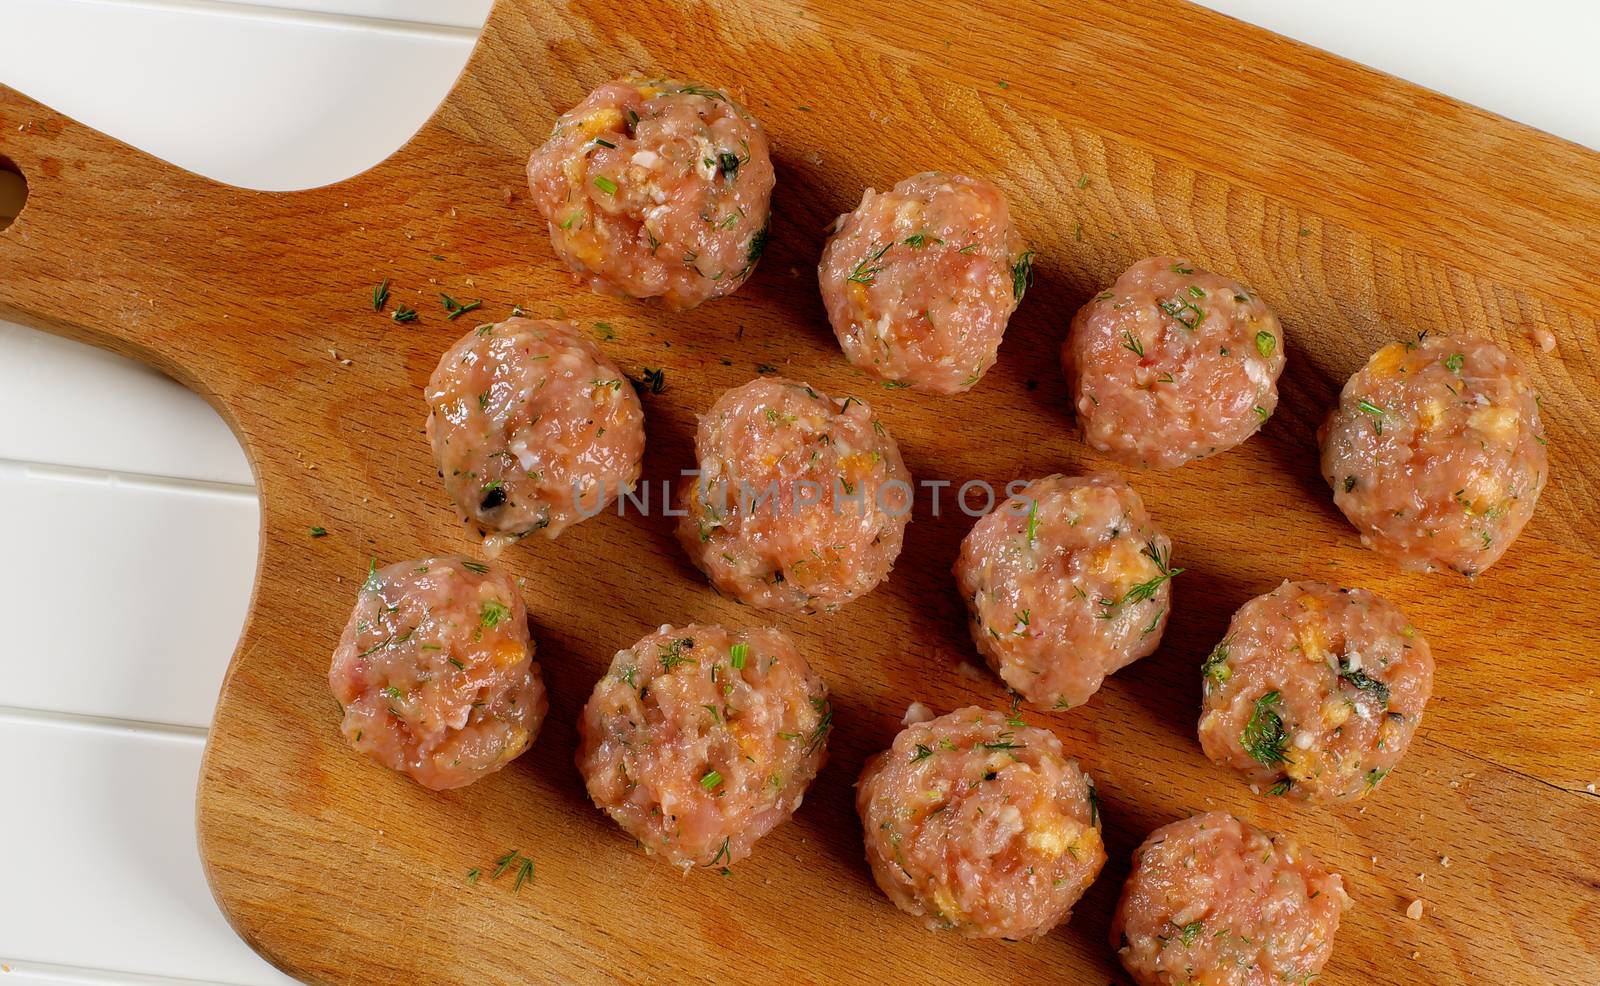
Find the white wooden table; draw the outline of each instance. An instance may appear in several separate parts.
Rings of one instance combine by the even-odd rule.
[[[244,616],[257,549],[259,513],[248,463],[218,416],[181,386],[125,360],[0,322],[0,613],[6,633],[0,648],[0,985],[213,982],[245,985],[289,982],[233,936],[209,897],[193,846],[193,789],[212,703]],[[423,122],[464,65],[491,0],[7,0],[0,4],[0,81],[145,150],[220,180],[257,188],[290,189],[336,181],[383,159]],[[1267,0],[1207,0],[1208,5],[1600,149],[1600,67],[1590,48],[1600,31],[1600,3],[1587,0],[1346,0],[1341,5]]]

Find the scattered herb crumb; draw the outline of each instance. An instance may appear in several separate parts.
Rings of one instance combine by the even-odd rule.
[[[520,850],[513,849],[495,861],[496,867],[490,879],[497,879],[508,869],[513,865],[520,855]]]
[[[481,298],[468,303],[461,303],[447,294],[440,293],[440,297],[449,321],[454,321],[463,314],[481,307],[483,303]]]
[[[534,865],[531,859],[524,857],[518,867],[513,886],[513,894],[518,893],[524,884],[532,881],[534,876]]]
[[[629,378],[642,390],[646,390],[652,394],[661,394],[666,386],[665,381],[664,368],[641,367],[641,378]]]
[[[535,871],[532,859],[521,854],[520,850],[512,849],[494,861],[494,868],[490,876],[490,881],[497,880],[508,871],[514,871],[514,878],[512,889],[513,894],[518,893],[524,884],[533,882]],[[482,873],[480,868],[474,867],[467,872],[467,881],[476,885]]]

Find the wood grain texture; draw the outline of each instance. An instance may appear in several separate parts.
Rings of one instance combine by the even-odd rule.
[[[1174,0],[938,4],[910,19],[890,2],[500,2],[460,83],[431,123],[387,163],[339,185],[291,195],[250,193],[192,177],[0,89],[0,151],[30,179],[29,204],[0,239],[0,316],[109,346],[157,365],[212,401],[240,436],[260,481],[264,530],[253,608],[220,698],[198,799],[201,851],[220,904],[244,939],[290,973],[316,983],[1119,981],[1105,933],[1131,850],[1153,826],[1213,806],[1300,837],[1344,874],[1355,899],[1325,978],[1337,983],[1600,982],[1600,800],[1584,788],[1600,779],[1600,670],[1588,652],[1600,629],[1592,545],[1600,538],[1597,372],[1600,156]],[[970,519],[920,506],[892,580],[834,616],[778,617],[833,687],[837,712],[831,759],[800,812],[727,879],[647,860],[587,801],[572,762],[576,713],[611,653],[663,622],[764,620],[713,595],[680,554],[668,518],[606,515],[503,557],[525,581],[553,706],[535,749],[500,774],[464,790],[435,795],[369,764],[343,747],[325,680],[328,657],[368,561],[472,550],[436,480],[422,433],[422,386],[439,355],[469,324],[445,322],[437,293],[483,299],[485,320],[522,308],[617,327],[607,351],[628,371],[664,366],[667,391],[646,399],[652,488],[690,463],[695,414],[768,363],[831,394],[859,393],[880,410],[917,478],[995,480],[1106,467],[1075,438],[1056,352],[1073,310],[1135,258],[1175,252],[1250,283],[1282,315],[1290,353],[1279,412],[1240,450],[1172,472],[1130,477],[1176,545],[1175,613],[1160,651],[1114,677],[1086,708],[1028,718],[1052,727],[1100,783],[1112,862],[1068,924],[1035,944],[975,942],[927,933],[878,894],[864,863],[850,787],[865,757],[889,743],[907,703],[1004,705],[1004,690],[974,662],[948,568]],[[697,77],[741,89],[772,137],[779,177],[770,248],[756,276],[733,297],[683,314],[578,292],[556,260],[522,188],[522,163],[558,113],[606,78],[636,72]],[[1345,379],[1382,342],[1426,328],[1489,333],[1525,360],[1544,395],[1553,477],[1533,522],[1504,560],[1476,582],[1402,574],[1359,546],[1319,478],[1312,433]],[[1397,601],[1428,636],[1439,662],[1436,694],[1407,760],[1366,804],[1323,810],[1254,795],[1202,757],[1194,736],[1201,661],[1239,604],[1288,577],[1366,586]],[[972,394],[940,400],[879,388],[843,362],[825,322],[813,277],[826,223],[874,187],[934,166],[988,176],[1005,188],[1040,268],[993,370]],[[533,887],[464,879],[514,846],[537,862]],[[410,328],[370,312],[369,290],[381,277],[424,317]],[[1560,340],[1546,355],[1526,339],[1540,325]],[[1420,923],[1402,914],[1417,897],[1428,902]]]

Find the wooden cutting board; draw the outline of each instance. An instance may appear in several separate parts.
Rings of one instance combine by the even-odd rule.
[[[218,901],[244,940],[291,974],[315,983],[752,982],[1121,982],[1106,930],[1131,850],[1154,826],[1214,806],[1301,838],[1343,874],[1355,899],[1325,979],[1337,983],[1596,983],[1600,969],[1600,662],[1595,661],[1600,409],[1596,372],[1600,209],[1600,155],[1174,0],[1081,0],[1068,4],[792,0],[499,3],[461,81],[423,131],[383,165],[338,185],[290,195],[248,192],[196,178],[0,89],[0,154],[27,178],[32,197],[0,241],[0,316],[101,344],[156,365],[210,399],[236,431],[257,472],[263,511],[260,567],[251,611],[219,701],[198,796],[200,850]],[[433,794],[350,753],[339,736],[325,670],[368,561],[472,551],[429,464],[421,389],[439,354],[473,323],[524,310],[615,326],[604,348],[629,372],[664,367],[666,390],[646,400],[652,485],[689,464],[695,414],[768,363],[833,395],[865,395],[882,413],[917,478],[1004,480],[1106,467],[1076,439],[1056,353],[1073,310],[1135,258],[1173,252],[1247,281],[1282,314],[1290,353],[1279,412],[1246,447],[1176,471],[1131,477],[1176,546],[1175,614],[1160,652],[1117,675],[1087,707],[1028,719],[1052,727],[1098,780],[1112,860],[1069,924],[1035,943],[977,942],[926,932],[877,893],[864,863],[851,786],[865,757],[889,743],[908,704],[1005,706],[1005,692],[974,660],[948,569],[969,520],[918,514],[892,580],[835,616],[771,618],[796,636],[837,697],[832,758],[798,814],[730,875],[679,872],[645,856],[588,802],[572,762],[576,713],[611,653],[663,622],[765,620],[712,594],[675,545],[669,518],[608,515],[504,556],[525,582],[553,707],[535,749],[500,774],[462,791]],[[679,315],[574,289],[523,192],[522,163],[559,113],[608,77],[667,72],[739,89],[770,132],[779,174],[767,259],[735,297]],[[1403,574],[1357,544],[1317,473],[1313,432],[1344,380],[1380,343],[1424,329],[1490,333],[1527,363],[1543,394],[1553,475],[1533,522],[1503,561],[1477,581]],[[1239,604],[1291,577],[1370,587],[1398,602],[1429,637],[1439,662],[1435,696],[1409,757],[1372,799],[1327,810],[1253,795],[1197,748],[1198,666]],[[879,388],[843,361],[824,320],[813,275],[826,223],[874,187],[927,168],[963,170],[1001,183],[1039,260],[1038,281],[1013,321],[997,366],[972,394],[943,400]],[[382,279],[423,317],[407,327],[371,311],[370,291]],[[511,848],[535,860],[535,879],[517,893],[487,872]],[[484,304],[461,322],[446,322],[439,293]],[[1559,340],[1544,354],[1527,337],[1538,326]]]

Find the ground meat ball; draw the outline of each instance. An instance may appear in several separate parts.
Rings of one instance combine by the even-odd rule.
[[[1170,610],[1170,579],[1181,570],[1170,567],[1171,542],[1156,529],[1135,490],[1111,474],[1078,479],[1054,475],[1033,482],[976,523],[964,541],[953,571],[972,618],[968,628],[978,649],[1008,686],[1033,704],[1047,709],[1082,705],[1100,688],[1105,676],[1156,650]]]
[[[537,530],[552,539],[572,523],[598,512],[637,482],[644,448],[643,412],[629,381],[572,322],[514,318],[470,331],[442,356],[425,392],[430,408],[427,431],[439,472],[468,525],[499,536],[489,539],[492,554],[507,540],[515,540]]]
[[[1032,255],[1011,224],[1007,203],[1000,190],[986,181],[931,171],[905,180],[883,195],[869,188],[855,212],[840,217],[822,255],[818,279],[833,329],[848,360],[877,377],[929,393],[950,394],[968,391],[993,364],[1009,318],[1031,280]]]
[[[1417,342],[1393,343],[1379,350],[1345,385],[1339,403],[1319,432],[1323,471],[1339,507],[1368,544],[1395,558],[1406,569],[1425,570],[1446,567],[1472,577],[1499,559],[1531,517],[1548,475],[1548,459],[1537,399],[1520,365],[1495,343],[1482,337],[1425,335]]]
[[[659,854],[680,867],[733,865],[748,856],[757,840],[793,814],[823,762],[832,716],[824,683],[813,673],[787,634],[770,627],[737,634],[711,624],[665,627],[615,656],[608,672],[597,685],[579,720],[580,744],[576,759],[592,800],[650,852]]]
[[[434,558],[399,563],[370,571],[332,659],[328,682],[343,711],[342,731],[354,749],[436,791],[464,786],[500,769],[533,742],[548,707],[522,598],[510,575],[500,569],[459,558]]]
[[[863,822],[868,860],[877,883],[895,905],[933,929],[954,929],[970,937],[1036,938],[1064,921],[1106,862],[1092,780],[1062,750],[1059,740],[1047,730],[1019,725],[1002,714],[971,707],[904,728],[889,749],[868,760],[857,786],[857,806]]]
[[[899,552],[910,513],[911,481],[895,442],[867,404],[854,397],[836,401],[803,384],[774,377],[760,378],[725,393],[699,422],[695,441],[699,476],[682,484],[679,537],[694,564],[707,574],[714,588],[739,601],[761,607],[801,612],[831,611],[872,589],[887,577]]]
[[[639,298],[659,297],[667,307],[681,309],[732,293],[751,273],[765,246],[774,173],[766,139],[759,123],[727,94],[696,82],[621,80],[604,84],[558,120],[550,138],[530,155],[527,170],[532,200],[546,219],[555,252],[596,292]]]
[[[1139,986],[1275,986],[1310,983],[1327,962],[1342,913],[1352,905],[1339,875],[1328,870],[1290,838],[1264,831],[1219,811],[1174,822],[1155,831],[1134,853],[1134,868],[1124,888],[1111,925],[1111,941],[1127,971]]]
[[[1077,313],[1061,356],[1085,440],[1094,448],[1127,465],[1168,469],[1233,447],[1252,436],[1273,412],[1277,402],[1276,382],[1285,363],[1283,332],[1273,312],[1238,283],[1171,257],[1154,257],[1136,263]]]
[[[1432,689],[1433,662],[1428,645],[1397,607],[1366,590],[1338,588],[1319,582],[1287,583],[1245,604],[1233,617],[1226,636],[1203,663],[1204,697],[1198,735],[1205,753],[1218,764],[1236,769],[1261,790],[1319,803],[1357,800],[1372,790],[1401,759],[1418,725]]]

